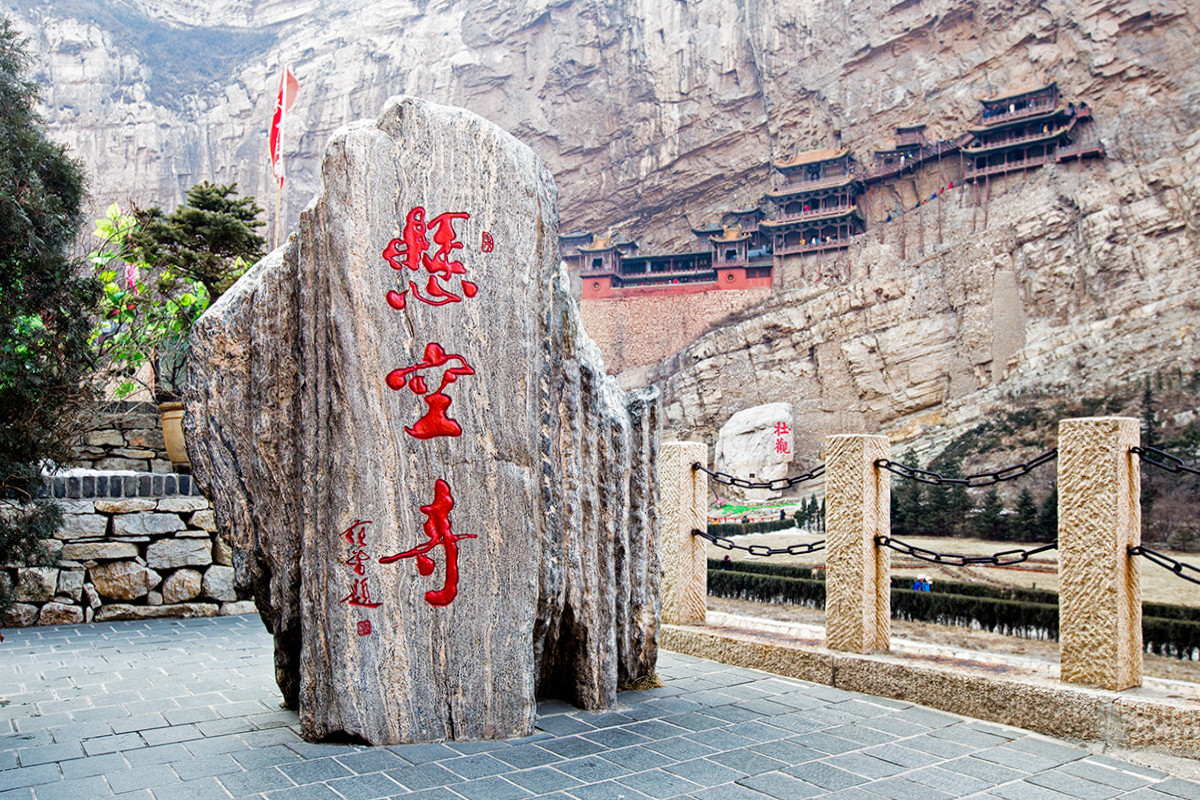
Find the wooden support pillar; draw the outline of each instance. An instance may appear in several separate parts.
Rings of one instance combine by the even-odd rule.
[[[1140,475],[1138,458],[1129,450],[1139,444],[1139,421],[1133,418],[1105,417],[1061,420],[1059,427],[1058,483],[1058,541],[1060,556],[1060,661],[1062,681],[1119,690],[1141,685],[1143,662],[1141,616],[1140,566],[1136,557],[1128,556],[1128,548],[1140,544]]]
[[[662,622],[666,624],[702,623],[706,620],[707,570],[704,540],[691,534],[694,529],[705,530],[707,503],[707,474],[692,467],[695,463],[707,463],[707,446],[697,442],[667,442],[662,444],[659,457],[660,504],[660,548],[663,570],[661,585]]]
[[[831,649],[859,653],[890,649],[890,553],[875,543],[875,537],[890,535],[890,485],[887,473],[875,467],[875,460],[889,458],[890,446],[886,436],[852,434],[827,437],[825,454],[827,570],[826,591],[826,644]]]

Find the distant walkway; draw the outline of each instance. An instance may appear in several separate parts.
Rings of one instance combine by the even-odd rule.
[[[622,693],[616,712],[585,713],[558,702],[541,703],[537,735],[518,741],[374,747],[309,744],[299,739],[297,714],[279,709],[269,636],[256,616],[98,624],[6,630],[0,649],[0,800],[88,800],[113,796],[141,800],[201,800],[250,797],[274,800],[365,800],[398,797],[414,800],[516,800],[533,796],[563,800],[603,800],[686,797],[701,800],[758,800],[826,797],[841,800],[939,800],[943,798],[1200,800],[1200,785],[1050,739],[919,707],[664,652],[658,661],[666,688]]]

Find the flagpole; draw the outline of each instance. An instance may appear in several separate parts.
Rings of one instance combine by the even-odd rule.
[[[277,150],[280,173],[284,172],[282,168],[284,156],[283,145],[283,136],[287,111],[286,82],[288,66],[284,63],[284,69],[281,75],[281,80],[279,97],[280,109],[280,118],[277,142]],[[280,229],[281,192],[283,182],[280,176],[275,174],[274,164],[271,175],[277,181],[275,216],[275,225],[273,249],[277,249],[278,245]]]

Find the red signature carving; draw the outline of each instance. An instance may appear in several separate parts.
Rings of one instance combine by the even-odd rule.
[[[441,589],[426,591],[425,596],[428,603],[434,606],[447,606],[456,598],[458,577],[457,542],[463,539],[477,538],[475,534],[454,534],[448,516],[454,504],[450,486],[440,478],[435,483],[435,497],[434,502],[419,509],[427,518],[421,528],[429,540],[399,554],[379,558],[379,564],[389,564],[407,558],[416,558],[419,574],[424,577],[433,573],[435,562],[426,554],[435,547],[443,546],[445,555],[445,580]]]
[[[382,253],[393,269],[418,271],[424,268],[429,275],[423,290],[415,281],[408,281],[408,289],[399,292],[392,290],[385,295],[389,305],[398,310],[405,309],[409,293],[420,301],[433,306],[439,306],[462,301],[463,297],[473,298],[479,289],[476,285],[462,277],[467,271],[461,261],[451,259],[453,252],[464,248],[453,227],[456,219],[468,220],[470,215],[464,212],[445,212],[427,221],[424,207],[416,206],[409,211],[400,237],[390,241]],[[455,293],[452,286],[445,285],[458,275],[460,295]],[[432,230],[432,241],[437,247],[432,256],[426,252],[430,246],[429,234]]]
[[[459,436],[462,432],[461,426],[447,414],[452,399],[442,391],[462,376],[474,375],[475,371],[461,355],[447,354],[438,342],[426,345],[422,362],[390,372],[385,379],[389,388],[397,391],[406,386],[415,394],[423,396],[429,411],[411,427],[405,426],[405,431],[415,438],[424,440],[439,436]],[[423,370],[447,367],[436,390],[429,394],[425,378],[419,374]]]

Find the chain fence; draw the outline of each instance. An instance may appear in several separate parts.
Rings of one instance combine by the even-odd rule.
[[[1200,476],[1200,469],[1171,454],[1153,447],[1146,447],[1136,446],[1130,449],[1131,453],[1138,455],[1141,461],[1171,473],[1187,473]]]
[[[1043,453],[1028,461],[993,471],[978,473],[963,477],[948,477],[934,471],[911,467],[886,459],[875,460],[875,466],[903,478],[932,485],[961,486],[972,488],[982,487],[1022,477],[1038,467],[1055,460],[1059,451],[1055,448]]]
[[[1057,548],[1057,541],[1029,549],[1018,549],[1002,551],[989,555],[974,556],[950,553],[941,553],[909,544],[887,536],[878,536],[874,539],[876,544],[920,560],[940,565],[964,567],[969,566],[1009,566],[1023,563],[1033,556]]]
[[[1192,583],[1200,585],[1200,568],[1177,560],[1164,554],[1142,546],[1129,547],[1128,552],[1130,556],[1141,556],[1163,568],[1167,569],[1179,577]],[[1195,577],[1185,573],[1187,572],[1193,573]]]
[[[723,550],[741,550],[757,556],[792,555],[804,555],[813,553],[826,549],[826,540],[806,543],[797,543],[784,547],[769,547],[761,544],[749,545],[738,544],[728,537],[718,536],[701,529],[693,529],[691,532],[693,536],[698,536],[708,541]]]
[[[692,466],[693,470],[701,471],[705,473],[718,483],[745,489],[766,489],[774,491],[781,491],[804,482],[810,481],[822,476],[825,472],[825,465],[819,465],[810,471],[800,475],[776,479],[769,481],[751,481],[733,476],[728,473],[712,471],[699,462],[695,462]]]

